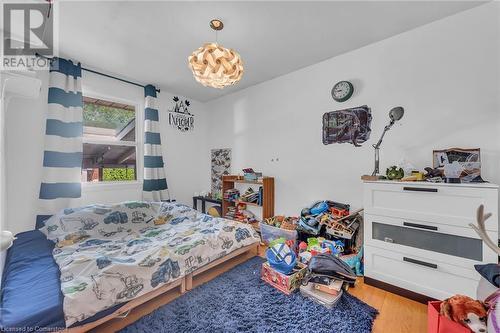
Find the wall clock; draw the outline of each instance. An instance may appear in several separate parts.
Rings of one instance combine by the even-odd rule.
[[[351,82],[347,81],[340,81],[333,86],[331,93],[334,100],[338,102],[343,102],[348,100],[352,95],[354,91],[354,88]]]

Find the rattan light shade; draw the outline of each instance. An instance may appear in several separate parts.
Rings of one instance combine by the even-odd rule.
[[[188,63],[196,80],[205,86],[207,86],[221,89],[229,85],[232,85],[238,82],[241,78],[243,74],[243,65],[240,55],[234,50],[225,48],[222,46],[215,43],[206,43],[201,47],[194,51],[188,59]]]

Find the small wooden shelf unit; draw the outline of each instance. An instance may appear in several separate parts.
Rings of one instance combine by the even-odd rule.
[[[263,177],[262,181],[246,181],[242,176],[234,175],[223,176],[222,191],[223,195],[227,190],[235,188],[235,183],[240,184],[257,185],[263,187],[263,191],[262,206],[255,203],[248,203],[240,200],[232,201],[222,200],[222,209],[223,217],[225,217],[228,211],[228,206],[233,206],[237,203],[242,203],[251,206],[262,207],[262,219],[273,217],[274,215],[274,177]]]

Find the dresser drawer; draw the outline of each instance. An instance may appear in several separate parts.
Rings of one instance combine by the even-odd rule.
[[[435,259],[455,265],[465,267],[471,267],[475,264],[497,262],[497,254],[488,247],[470,227],[466,228],[427,222],[423,221],[365,214],[364,240],[366,244],[390,250],[395,250],[404,253],[415,254]],[[491,239],[498,239],[498,233],[494,231],[487,231]]]
[[[477,185],[478,187],[462,184],[444,184],[396,182],[366,182],[364,186],[364,209],[367,214],[405,218],[464,227],[468,227],[468,223],[475,223],[477,207],[484,203],[486,212],[492,212],[492,216],[486,223],[487,230],[498,231],[498,189],[492,185]]]
[[[476,287],[479,280],[479,274],[475,271],[473,267],[469,269],[448,264],[415,255],[404,254],[396,251],[391,251],[368,245],[365,245],[364,253],[365,257],[365,276],[378,280],[437,299],[444,299],[455,294],[464,294],[474,298],[476,293]]]

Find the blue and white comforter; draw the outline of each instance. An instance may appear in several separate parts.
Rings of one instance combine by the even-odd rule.
[[[41,230],[48,238],[56,243],[53,254],[61,272],[61,289],[64,296],[64,310],[66,326],[70,326],[114,305],[133,299],[181,277],[190,272],[241,247],[255,243],[261,240],[250,226],[225,219],[212,217],[198,212],[185,205],[173,203],[127,202],[114,205],[94,205],[73,209],[67,209],[51,217]]]

